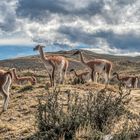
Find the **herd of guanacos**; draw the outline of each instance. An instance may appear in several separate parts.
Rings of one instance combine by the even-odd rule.
[[[39,51],[42,62],[43,62],[48,74],[49,74],[50,82],[50,86],[54,86],[55,84],[55,72],[57,71],[59,74],[59,83],[64,83],[65,80],[67,75],[67,71],[69,66],[69,62],[67,58],[59,55],[48,55],[50,56],[45,55],[43,50],[44,46],[42,45],[38,45],[32,50],[37,51]],[[82,78],[90,73],[91,80],[95,82],[97,82],[97,80],[100,74],[103,74],[105,81],[105,85],[108,85],[110,79],[110,75],[112,70],[112,62],[105,59],[94,59],[89,61],[85,61],[81,50],[77,50],[73,55],[80,55],[80,59],[83,64],[92,71],[90,72],[82,72],[79,74],[78,75],[74,69],[69,70],[74,72],[76,76],[82,80],[84,79]],[[2,111],[6,111],[8,106],[10,92],[9,92],[11,85],[13,81],[20,84],[25,81],[29,81],[32,85],[35,85],[37,81],[35,77],[33,76],[26,76],[22,77],[17,75],[16,68],[13,68],[7,71],[1,69],[0,72],[0,93],[3,97],[4,98],[3,109]],[[136,88],[137,88],[138,83],[139,79],[137,76],[130,76],[120,77],[118,73],[114,72],[113,75],[115,77],[127,87]],[[48,69],[49,65],[51,68],[51,70]]]

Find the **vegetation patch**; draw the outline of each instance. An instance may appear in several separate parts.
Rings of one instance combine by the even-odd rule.
[[[20,93],[27,91],[32,90],[33,90],[33,86],[31,85],[27,85],[23,87],[17,92]]]
[[[38,109],[36,115],[37,126],[39,131],[33,136],[31,138],[35,137],[39,139],[43,139],[56,140],[61,139],[70,140],[74,140],[82,138],[89,140],[98,140],[105,139],[107,136],[109,140],[113,139],[118,140],[126,138],[132,138],[134,133],[136,138],[140,128],[134,129],[136,130],[132,129],[131,130],[132,126],[126,129],[128,131],[124,131],[126,128],[124,128],[118,132],[112,132],[112,131],[116,124],[120,121],[122,117],[127,116],[132,116],[126,118],[127,123],[131,122],[135,120],[137,126],[138,122],[137,120],[138,116],[133,115],[129,110],[128,112],[127,106],[131,100],[130,95],[130,91],[122,92],[121,87],[118,93],[108,91],[105,89],[103,89],[98,92],[90,92],[86,93],[82,96],[75,92],[73,93],[68,90],[63,93],[59,90],[54,89],[53,91],[48,91],[48,93],[44,98],[39,98],[38,103]],[[121,127],[126,126],[126,122],[124,122]],[[128,132],[127,135],[123,132]]]

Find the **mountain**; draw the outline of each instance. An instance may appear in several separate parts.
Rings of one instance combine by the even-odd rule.
[[[139,71],[140,61],[140,56],[134,57],[122,56],[118,56],[102,54],[97,54],[91,51],[86,50],[82,50],[84,57],[87,61],[90,60],[97,58],[110,60],[111,61],[113,62],[113,66],[115,69],[113,70],[125,71],[126,69],[129,73],[133,73],[131,71],[135,72],[135,69],[138,73],[140,70]],[[0,62],[0,67],[14,68],[13,67],[20,69],[45,69],[43,64],[41,60],[39,55],[31,55],[33,56],[21,57],[16,58],[12,59],[2,60]],[[65,56],[70,62],[69,70],[72,66],[72,68],[80,69],[83,69],[84,67],[80,61],[78,56],[73,56],[72,54],[77,50],[72,50],[68,51],[64,51],[52,52],[46,53],[46,55],[58,55]]]

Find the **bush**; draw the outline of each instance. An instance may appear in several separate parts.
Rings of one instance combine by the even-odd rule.
[[[127,114],[125,121],[123,124],[122,128],[123,126],[123,128],[119,133],[114,135],[113,140],[132,140],[140,137],[140,117],[139,115],[135,115],[128,111]],[[130,120],[132,125],[129,124],[129,122]]]
[[[95,94],[90,93],[87,100],[88,101],[87,106],[88,117],[91,125],[98,130],[102,132],[107,131],[107,128],[109,132],[113,123],[122,115],[125,114],[126,109],[126,105],[129,103],[130,99],[129,94],[130,96],[130,92],[123,93],[121,89],[117,94],[115,93],[106,91],[106,89],[104,89],[99,92]]]
[[[82,84],[86,83],[86,81],[82,79],[75,77],[72,81],[71,79],[71,84],[74,85],[78,84]]]
[[[115,123],[120,119],[122,115],[126,115],[128,112],[126,106],[130,101],[130,91],[126,91],[125,94],[121,89],[118,93],[112,92],[110,92],[105,89],[103,89],[100,91],[95,93],[91,92],[87,93],[82,97],[77,93],[75,92],[73,93],[69,91],[62,92],[62,91],[55,89],[52,91],[48,91],[48,92],[47,96],[39,99],[38,109],[36,115],[38,128],[39,130],[38,134],[39,139],[43,139],[56,140],[62,138],[66,140],[72,140],[82,136],[78,136],[81,130],[85,133],[83,137],[88,140],[100,140],[104,138],[107,134],[110,134],[111,128],[114,127]],[[117,135],[114,136],[117,137]]]
[[[76,94],[72,96],[71,97],[70,91],[66,91],[65,93],[67,96],[67,103],[65,103],[59,100],[60,96],[61,96],[60,91],[54,90],[54,92],[52,93],[48,93],[48,95],[45,102],[43,104],[43,99],[39,99],[39,103],[37,115],[38,129],[39,127],[40,132],[45,132],[45,134],[44,138],[47,139],[52,139],[57,140],[59,137],[64,136],[67,140],[73,138],[78,128],[84,120],[85,119],[82,112],[83,111],[82,108],[83,108],[78,100],[79,100],[77,95]]]
[[[32,85],[28,85],[23,87],[17,92],[20,93],[30,90],[33,90],[33,86]]]
[[[12,85],[11,89],[14,90],[19,90],[20,88],[20,86],[16,85]]]

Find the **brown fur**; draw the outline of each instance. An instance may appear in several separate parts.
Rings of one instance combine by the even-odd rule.
[[[126,86],[127,86],[125,82],[130,81],[131,87],[134,88],[135,88],[135,85],[138,79],[138,77],[136,76],[130,76],[120,77],[118,73],[114,72],[116,73],[113,73],[114,77],[116,75],[118,80],[124,84]],[[137,88],[137,85],[136,86]]]
[[[112,62],[109,61],[104,59],[97,59],[91,60],[87,62],[85,61],[83,57],[82,52],[78,50],[78,51],[75,52],[74,55],[79,54],[80,54],[81,62],[87,66],[91,69],[91,79],[93,80],[97,74],[99,75],[101,73],[106,73],[107,77],[107,83],[105,84],[107,84],[110,77],[110,75],[112,68]],[[98,71],[96,67],[100,67],[101,66],[104,65],[104,67]]]
[[[9,93],[10,95],[9,90],[11,85],[12,79],[12,75],[11,71],[8,71],[0,70],[0,94],[3,96],[4,100],[3,107],[3,111],[7,110],[9,99]]]
[[[10,70],[14,73],[13,74],[15,82],[19,84],[23,84],[24,82],[28,82],[28,81],[33,85],[37,84],[36,83],[36,78],[33,76],[29,76],[19,77],[16,73],[16,68],[14,68]]]
[[[69,63],[67,59],[65,57],[61,56],[54,55],[50,56],[45,56],[43,50],[44,46],[39,45],[35,46],[34,50],[33,48],[34,51],[39,50],[41,58],[46,68],[47,63],[49,63],[51,65],[52,69],[51,74],[49,73],[50,80],[51,84],[51,86],[54,86],[55,72],[55,71],[59,69],[56,67],[61,66],[62,62],[64,62],[64,66],[63,66],[61,71],[60,72],[62,76],[60,78],[62,81],[62,83],[64,79],[65,79],[67,70],[68,68]],[[62,77],[64,74],[64,78],[63,80]],[[63,71],[64,73],[63,75],[62,73]]]
[[[7,74],[8,75],[12,78],[12,73],[10,71],[0,70],[0,85],[1,85],[5,82]]]
[[[17,82],[18,83],[24,84],[22,83],[27,82],[29,81],[32,85],[34,85],[36,84],[36,82],[34,82],[32,77],[28,76],[29,77],[25,76],[27,77],[18,77]]]
[[[71,69],[70,72],[74,71],[72,72],[74,72],[76,77],[83,81],[83,79],[84,81],[83,76],[85,76],[89,74],[89,72],[82,72],[78,74],[77,73],[74,69]]]

